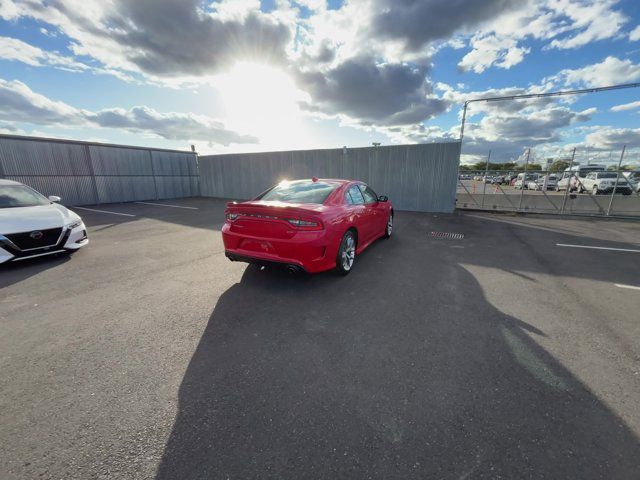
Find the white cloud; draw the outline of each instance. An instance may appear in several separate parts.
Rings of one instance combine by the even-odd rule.
[[[11,81],[0,79],[0,119],[10,122],[22,122],[44,124],[79,124],[84,122],[82,113],[77,109],[63,102],[55,101],[33,91],[25,84],[17,80]]]
[[[629,40],[632,41],[636,41],[640,40],[640,25],[638,25],[630,32],[629,36]]]
[[[521,62],[531,50],[520,45],[526,39],[535,39],[546,43],[544,48],[573,49],[581,47],[595,41],[614,37],[618,35],[627,18],[616,8],[617,0],[538,0],[518,3],[517,8],[506,9],[489,21],[479,26],[473,33],[471,44],[472,50],[464,57],[459,66],[465,70],[472,70],[479,73],[490,67],[508,68]]]
[[[120,129],[138,133],[146,133],[169,139],[201,140],[226,145],[233,143],[258,143],[258,139],[226,129],[223,123],[207,116],[176,112],[158,112],[150,107],[138,106],[127,110],[119,108],[105,109],[94,112],[78,109],[63,102],[55,101],[33,91],[25,84],[17,80],[11,81],[0,79],[0,120],[8,122],[20,122],[44,125],[85,125]]]
[[[522,63],[531,49],[524,42],[534,39],[550,48],[569,49],[618,35],[627,20],[618,8],[618,0],[402,0],[355,0],[344,2],[339,9],[328,9],[326,0],[276,0],[273,12],[260,12],[260,0],[224,0],[215,2],[196,0],[55,0],[0,0],[0,16],[6,19],[30,18],[42,23],[44,32],[56,32],[61,39],[69,39],[68,47],[75,57],[48,52],[16,39],[0,40],[0,53],[6,58],[32,65],[120,75],[129,75],[161,86],[180,86],[212,82],[213,77],[240,62],[266,62],[288,72],[312,97],[306,108],[318,115],[330,115],[367,125],[412,127],[422,135],[418,124],[447,109],[447,100],[433,95],[430,74],[433,54],[444,45],[468,50],[459,64],[461,69],[481,73],[490,68],[509,69]],[[595,77],[607,72],[582,72],[565,70],[561,81],[571,82],[581,75],[583,83],[596,83]],[[517,108],[542,102],[513,102],[510,107],[504,106],[494,108]],[[624,65],[610,64],[617,71],[609,75],[625,76]]]
[[[629,103],[617,105],[611,108],[610,110],[614,112],[616,112],[632,110],[640,108],[640,101],[635,101]]]
[[[17,61],[35,67],[43,67],[47,66],[63,70],[74,72],[90,72],[96,74],[106,74],[115,76],[124,81],[128,82],[133,81],[132,77],[120,71],[109,69],[90,66],[58,53],[45,51],[16,38],[6,37],[0,37],[0,58],[7,61]]]
[[[624,144],[628,147],[636,147],[640,146],[640,128],[620,128],[604,127],[586,135],[586,143],[596,148],[604,150],[616,149],[621,148]]]
[[[474,38],[471,43],[472,47],[471,51],[465,55],[458,65],[462,70],[472,70],[476,73],[481,73],[490,67],[494,65],[500,68],[508,69],[522,61],[525,54],[529,53],[530,49],[517,46],[517,41],[511,38],[499,37],[492,35],[480,38]]]
[[[46,52],[39,48],[17,39],[9,37],[0,37],[0,57],[4,60],[21,62],[31,66],[36,66],[40,67],[46,65],[58,67],[70,70],[78,71],[89,70],[88,66],[69,58],[53,52]]]
[[[614,56],[610,56],[601,62],[576,69],[566,69],[561,71],[550,79],[562,83],[567,86],[601,87],[605,86],[635,82],[640,80],[640,64],[634,64],[630,59],[622,60]]]
[[[325,10],[327,6],[327,0],[298,0],[296,3],[309,9],[314,11],[321,10]]]
[[[21,16],[22,12],[20,8],[11,0],[0,0],[0,18],[7,20],[14,20]]]
[[[260,12],[258,0],[226,1],[204,5],[200,0],[121,0],[114,2],[99,0],[58,0],[54,2],[43,0],[21,0],[12,3],[12,17],[27,17],[51,25],[71,39],[69,48],[77,56],[91,57],[102,64],[105,68],[141,74],[152,80],[204,78],[220,71],[241,58],[282,63],[286,57],[286,48],[292,42],[295,25],[286,23],[284,13],[265,14]]]
[[[43,35],[51,37],[57,37],[57,34],[55,30],[49,30],[43,27],[42,26],[39,30]]]
[[[617,0],[576,1],[572,0],[554,0],[549,4],[556,12],[560,12],[572,20],[573,31],[578,32],[563,38],[553,40],[550,44],[550,48],[567,49],[578,48],[594,41],[612,38],[618,33],[626,21],[626,17],[619,11],[612,8],[617,4]]]

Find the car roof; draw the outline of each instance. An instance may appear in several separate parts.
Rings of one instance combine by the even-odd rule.
[[[22,183],[10,180],[0,179],[0,185],[23,185]]]
[[[344,184],[353,183],[351,182],[365,183],[360,181],[352,180],[341,179],[325,178],[316,178],[316,181],[321,182],[333,183]],[[313,178],[307,178],[305,179],[298,179],[290,180],[291,183],[296,182],[313,181]]]

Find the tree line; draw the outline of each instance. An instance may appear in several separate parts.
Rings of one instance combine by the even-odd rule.
[[[524,171],[524,164],[516,164],[515,162],[497,163],[489,162],[489,171]],[[476,163],[467,165],[460,165],[460,171],[485,171],[487,167],[487,161],[481,161]],[[561,172],[569,167],[569,162],[562,160],[558,160],[552,163],[549,170],[552,172]],[[541,164],[535,163],[529,163],[527,166],[527,171],[542,171],[543,169]]]
[[[515,162],[497,163],[489,162],[489,171],[507,171],[520,172],[524,170],[524,164],[516,164]],[[460,165],[459,170],[466,172],[478,172],[485,171],[487,166],[487,161],[481,161],[473,164],[464,165]],[[570,163],[569,161],[561,160],[556,160],[550,165],[549,170],[551,172],[562,172],[569,167]],[[532,163],[527,164],[527,171],[542,171],[543,169],[542,164]],[[631,171],[636,170],[639,166],[632,164],[627,164],[620,167],[620,171]],[[617,171],[617,165],[610,165],[606,170],[613,171]]]

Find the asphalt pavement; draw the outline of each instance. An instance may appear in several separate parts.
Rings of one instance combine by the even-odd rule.
[[[397,212],[394,237],[378,241],[359,257],[351,274],[294,275],[227,261],[221,239],[224,201],[204,198],[96,206],[76,210],[87,222],[91,244],[77,254],[0,266],[0,366],[2,373],[0,404],[0,479],[108,479],[384,478],[576,478],[637,479],[640,468],[640,223],[634,221],[465,213],[447,215]],[[463,240],[436,239],[430,232],[463,233]]]

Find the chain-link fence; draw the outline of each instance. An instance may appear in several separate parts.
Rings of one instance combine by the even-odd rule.
[[[486,161],[484,170],[461,167],[458,178],[456,204],[457,208],[562,214],[575,214],[609,216],[640,216],[640,171],[630,159],[640,159],[640,148],[628,149],[624,145],[622,151],[591,154],[585,148],[581,151],[576,148],[568,155],[547,158],[541,163],[534,163],[533,150],[526,150],[524,162],[520,165],[516,164],[509,168]],[[598,163],[598,158],[606,158],[606,162]],[[610,163],[616,155],[619,161]]]
[[[624,90],[613,87],[591,91],[564,92],[559,96],[549,94],[503,97],[467,102],[461,116],[467,118],[457,185],[456,208],[469,209],[580,215],[640,217],[640,128],[634,128],[640,102],[632,101],[638,90],[621,86]]]

